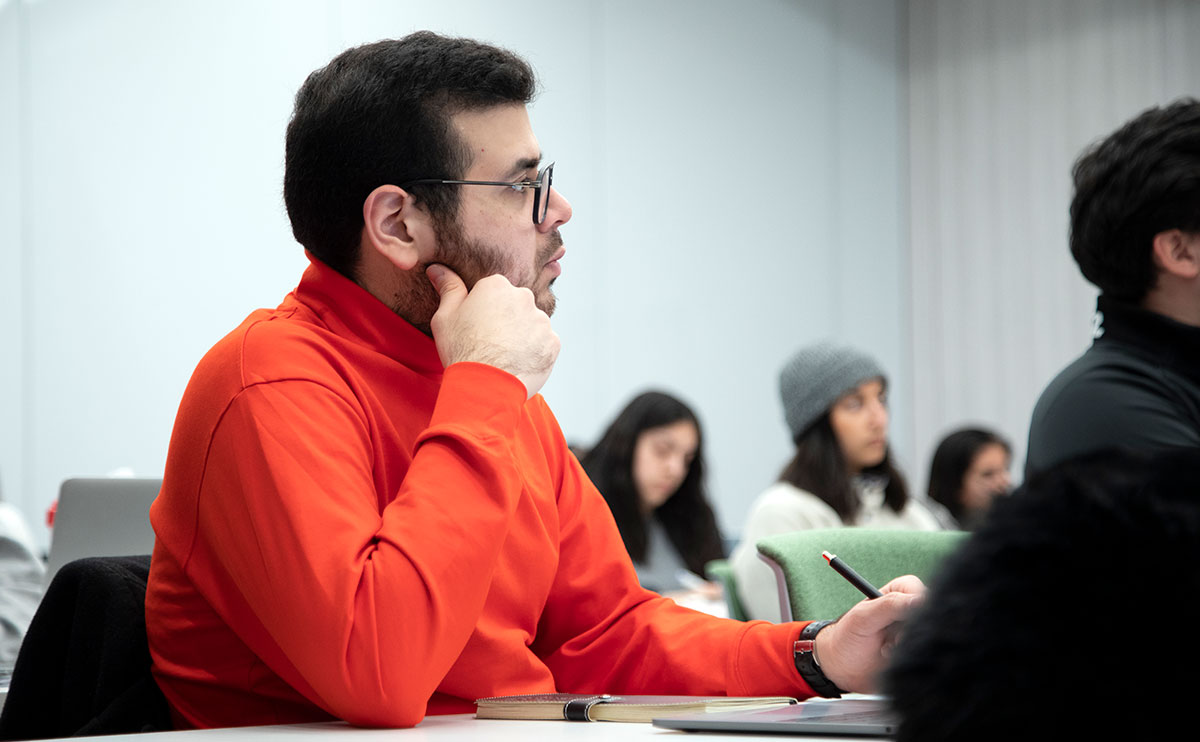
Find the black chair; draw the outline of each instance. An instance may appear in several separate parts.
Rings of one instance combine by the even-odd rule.
[[[171,726],[167,703],[151,674],[144,611],[150,555],[123,557],[91,557],[70,562],[54,577],[31,623],[19,653],[0,720],[0,739],[11,740],[169,730]]]

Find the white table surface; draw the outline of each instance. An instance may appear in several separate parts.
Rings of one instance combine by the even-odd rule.
[[[656,739],[662,742],[686,739],[696,742],[743,742],[756,739],[778,740],[787,738],[772,734],[743,734],[689,733],[656,728],[646,723],[486,720],[475,719],[473,715],[429,716],[415,728],[382,730],[358,728],[339,722],[150,733],[133,736],[122,735],[87,738],[89,742],[108,740],[112,742],[224,742],[232,740],[249,740],[253,742],[283,742],[287,740],[303,740],[307,742],[326,742],[386,740],[401,740],[405,742],[452,742],[470,740],[495,740],[499,742],[525,742],[532,740],[551,742],[589,742]],[[825,740],[829,742],[846,742],[847,737],[819,737],[805,736],[804,740]]]

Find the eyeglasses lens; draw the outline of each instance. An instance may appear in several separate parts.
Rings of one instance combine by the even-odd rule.
[[[547,215],[552,179],[553,163],[544,169],[539,176],[539,186],[535,195],[535,222],[539,224],[543,223]]]

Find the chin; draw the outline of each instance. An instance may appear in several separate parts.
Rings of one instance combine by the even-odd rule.
[[[871,469],[879,466],[885,462],[887,457],[885,452],[885,454],[877,456],[867,457],[862,464],[862,469]]]
[[[556,308],[557,298],[550,289],[546,288],[535,296],[535,305],[548,316],[552,316]]]

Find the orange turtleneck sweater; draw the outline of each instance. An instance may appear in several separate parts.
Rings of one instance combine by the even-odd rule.
[[[364,726],[411,726],[428,714],[471,712],[475,697],[549,691],[583,692],[810,695],[791,662],[791,646],[803,624],[740,623],[692,612],[641,588],[606,504],[570,454],[556,421],[540,395],[528,401],[520,381],[493,367],[462,362],[443,371],[434,343],[353,282],[315,260],[278,309],[256,311],[204,356],[187,387],[172,434],[163,488],[150,513],[157,537],[146,603],[147,624],[154,671],[179,727],[235,726],[340,718]]]

